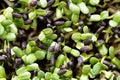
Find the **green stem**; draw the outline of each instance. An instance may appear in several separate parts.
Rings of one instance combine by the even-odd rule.
[[[4,1],[8,6],[12,6],[15,5],[11,2],[7,0],[4,0]]]

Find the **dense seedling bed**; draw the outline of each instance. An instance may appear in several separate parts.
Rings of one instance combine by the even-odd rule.
[[[120,0],[0,0],[0,80],[120,80]]]

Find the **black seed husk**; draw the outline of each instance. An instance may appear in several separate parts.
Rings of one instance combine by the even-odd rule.
[[[72,63],[71,61],[67,63],[68,68],[71,68],[73,65],[73,61]]]
[[[64,24],[64,21],[55,21],[54,24],[56,26],[60,26]]]
[[[32,24],[33,21],[31,20],[27,20],[23,22],[25,23],[23,24],[27,25]]]
[[[45,19],[45,17],[41,16],[38,18],[42,21],[46,20]]]
[[[79,33],[80,32],[82,32],[82,27],[80,25],[78,28]]]
[[[16,58],[14,62],[13,68],[14,67],[15,68],[19,67],[21,63],[21,59],[20,58]]]
[[[7,48],[6,51],[7,58],[10,59],[11,57],[11,49],[9,48]]]
[[[92,43],[92,40],[85,40],[84,43],[86,45],[88,45]]]
[[[100,58],[103,56],[99,53],[95,53],[95,57]]]
[[[55,12],[54,11],[50,11],[46,16],[48,17],[52,17],[53,16]]]
[[[47,7],[51,7],[55,2],[55,0],[49,0],[47,6]]]
[[[37,4],[37,0],[33,0],[30,2],[30,6],[35,6]]]
[[[28,18],[27,14],[23,14],[23,16],[22,16],[24,20],[27,20]]]
[[[53,26],[51,24],[47,24],[48,29],[49,28]]]
[[[55,58],[53,54],[50,61],[51,66],[55,65]]]
[[[82,51],[87,52],[85,51],[90,51],[90,46],[86,46],[88,45],[84,46],[81,48],[79,49]]]
[[[0,56],[0,61],[5,61],[6,57],[5,59],[5,56]]]
[[[96,32],[97,33],[103,32],[101,31],[106,27],[102,26],[99,28],[98,29]]]
[[[51,52],[53,52],[55,47],[56,46],[51,46],[47,49]]]
[[[59,75],[62,75],[66,73],[68,71],[65,69],[60,70],[57,74]]]
[[[54,49],[56,52],[60,51],[60,43],[56,43]]]
[[[13,16],[13,17],[18,18],[22,18],[22,15],[18,13],[15,13],[14,11]]]
[[[57,42],[63,42],[64,40],[64,38],[62,37],[58,37]]]
[[[27,44],[26,40],[25,42],[24,40],[21,45],[23,50],[24,49],[25,49]]]
[[[67,66],[63,65],[59,68],[62,70],[62,69],[66,69],[66,67]]]
[[[38,47],[42,49],[46,49],[46,46],[44,44],[40,43],[39,42]]]
[[[77,66],[79,66],[83,65],[83,60],[81,56],[80,55],[77,59],[78,63],[77,62]]]

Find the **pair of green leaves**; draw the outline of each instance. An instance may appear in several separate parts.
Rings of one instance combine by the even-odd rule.
[[[55,5],[59,6],[56,8],[56,18],[60,18],[64,15],[62,14],[65,14],[65,9],[66,3],[64,1],[58,2],[57,1],[57,0],[56,1]],[[59,1],[60,0],[58,0],[58,1]]]
[[[25,64],[31,64],[35,62],[37,60],[43,60],[45,57],[46,53],[44,51],[40,50],[36,51],[35,53],[33,53],[26,55],[22,56],[22,60],[23,60]]]
[[[69,46],[64,46],[63,49],[64,52],[69,53],[75,57],[77,57],[81,54],[80,53],[78,50],[70,48]]]
[[[28,14],[29,19],[32,20],[33,20],[39,16],[45,16],[47,14],[46,10],[38,9],[37,9],[33,11]],[[40,0],[43,1],[45,0]]]
[[[84,2],[79,3],[78,5],[73,3],[70,3],[69,8],[70,9],[72,13],[76,14],[80,14],[80,10],[83,14],[88,14],[89,13],[89,9],[88,8]]]
[[[116,27],[120,22],[120,11],[118,11],[114,14],[113,15],[113,19],[109,21],[109,25],[112,27]]]
[[[46,52],[42,50],[39,50],[35,45],[37,44],[33,41],[29,41],[25,50],[22,50],[18,47],[13,47],[12,50],[14,52],[15,56],[20,57],[21,57],[24,62],[24,63],[29,64],[33,63],[37,60],[41,60],[45,58]]]
[[[99,16],[99,14],[94,14],[90,16],[90,21],[98,21],[103,20],[108,18],[109,14],[109,12],[107,11],[102,11]]]
[[[108,50],[105,45],[106,44],[103,44],[99,46],[98,49],[99,53],[103,56],[107,55],[108,51]]]
[[[72,38],[71,36],[72,40],[75,40],[73,41],[77,42],[81,40],[85,40],[92,39],[93,42],[97,40],[96,36],[94,34],[90,33],[85,33],[89,31],[85,29],[84,29],[84,32],[86,32],[82,34],[78,32],[72,34]]]
[[[51,40],[51,41],[57,38],[57,35],[52,32],[54,31],[50,28],[45,28],[47,29],[43,29],[40,34],[39,33],[38,39],[44,43],[46,43],[46,41]]]
[[[108,68],[106,67],[107,66],[99,62],[97,62],[90,71],[89,75],[92,79],[93,78],[101,72],[101,70]]]
[[[101,44],[98,48],[99,53],[103,56],[107,55],[108,51],[108,50],[105,45],[106,44]],[[115,56],[115,51],[113,46],[112,45],[109,49],[109,55],[110,59],[113,59]]]
[[[94,6],[99,4],[100,0],[89,0],[89,3]]]
[[[80,80],[90,80],[88,79],[88,75],[89,73],[91,68],[90,65],[84,65],[82,68],[82,74],[79,79]]]
[[[4,10],[2,15],[0,16],[1,18],[0,23],[1,21],[0,27],[0,31],[1,39],[4,39],[8,41],[12,41],[15,40],[16,36],[16,35],[18,32],[16,25],[12,22],[13,18],[12,15],[13,9],[10,7],[9,7]]]

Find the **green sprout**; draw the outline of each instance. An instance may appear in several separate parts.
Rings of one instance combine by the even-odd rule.
[[[108,53],[108,51],[105,45],[103,43],[102,45],[98,47],[98,49],[101,55],[104,56]]]
[[[72,13],[77,14],[81,13],[80,12],[80,10],[79,6],[76,5],[72,3],[70,3],[69,8],[70,9]]]
[[[98,5],[100,1],[101,0],[89,0],[89,3],[92,5]]]
[[[6,69],[2,66],[0,66],[0,78],[6,78],[7,76],[5,70]]]
[[[47,6],[47,0],[39,0],[40,2],[41,7],[44,8]]]
[[[90,21],[100,21],[100,15],[98,14],[94,14],[90,16]]]
[[[56,61],[56,67],[60,67],[63,63],[65,58],[65,56],[61,54],[62,55],[59,55]]]
[[[25,53],[18,47],[13,47],[12,49],[15,54],[17,57],[21,57],[25,55]]]
[[[89,12],[89,10],[84,2],[81,2],[79,5],[80,9],[83,14],[88,14]]]

